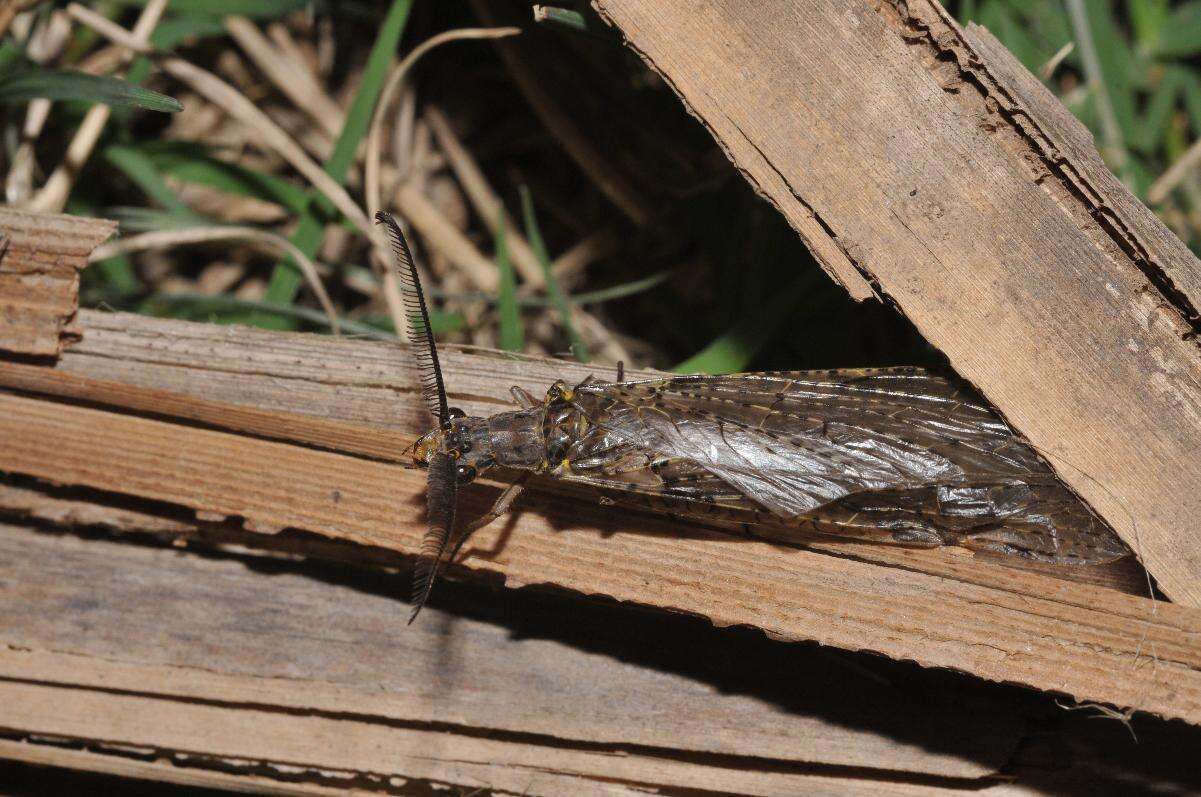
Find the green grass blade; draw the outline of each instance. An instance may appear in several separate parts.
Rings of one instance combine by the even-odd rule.
[[[1201,53],[1201,0],[1192,0],[1178,6],[1173,10],[1170,18],[1164,25],[1160,33],[1155,51],[1156,55],[1162,57],[1182,58],[1195,56]]]
[[[790,318],[797,305],[811,285],[811,275],[803,275],[785,289],[771,296],[757,314],[745,317],[695,355],[674,367],[673,371],[680,373],[701,373],[714,374],[739,372],[745,370],[753,357],[767,342],[771,340]]]
[[[41,98],[57,101],[81,101],[105,104],[116,107],[132,107],[161,112],[174,113],[183,110],[183,105],[173,98],[115,78],[75,72],[32,69],[13,74],[0,81],[0,103],[15,103]]]
[[[1181,76],[1185,110],[1189,118],[1190,124],[1194,131],[1201,131],[1201,76],[1195,72],[1181,69]]]
[[[324,168],[329,175],[339,182],[344,182],[359,145],[367,133],[373,111],[406,24],[412,5],[412,0],[393,0],[370,52],[360,85],[347,113],[343,129]],[[330,202],[312,191],[310,204],[300,217],[298,226],[291,239],[292,243],[309,257],[314,256],[323,238],[324,225],[334,212]],[[304,277],[290,258],[277,264],[272,274],[266,293],[267,300],[282,304],[292,303]]]
[[[524,349],[524,333],[516,295],[516,279],[514,269],[508,255],[505,239],[505,215],[503,209],[499,212],[499,222],[495,233],[496,260],[499,276],[497,306],[499,321],[499,345],[501,349],[518,352]]]
[[[130,259],[125,255],[118,255],[95,263],[82,273],[81,296],[99,283],[99,291],[103,294],[116,298],[122,298],[140,292],[143,287]],[[77,196],[69,197],[65,210],[68,214],[87,217],[101,215],[100,208]]]
[[[211,315],[229,317],[231,313],[247,320],[259,314],[274,315],[293,320],[303,321],[320,327],[329,328],[329,319],[322,311],[295,305],[282,305],[265,301],[244,300],[229,296],[181,292],[177,293],[161,293],[148,297],[139,311],[163,316],[165,310],[169,310],[178,317],[202,317]],[[397,336],[374,326],[345,319],[339,319],[341,330],[347,334],[386,340],[396,340]]]
[[[462,312],[441,310],[429,308],[430,329],[433,335],[438,338],[444,335],[459,332],[466,328],[467,320]],[[393,334],[395,333],[395,326],[390,315],[386,314],[370,314],[360,317],[359,322]]]
[[[585,17],[579,12],[569,9],[551,6],[542,6],[535,14],[534,18],[536,22],[558,26],[578,32],[587,32],[588,26]]]
[[[168,211],[150,207],[106,206],[105,215],[119,222],[123,233],[178,229],[189,227],[216,225],[216,222],[191,213],[186,214],[174,211]]]
[[[98,262],[93,266],[108,289],[119,295],[126,295],[135,293],[142,288],[141,282],[137,277],[131,261],[126,255],[118,255]]]
[[[1082,12],[1086,32],[1091,38],[1097,58],[1100,74],[1095,76],[1099,82],[1096,90],[1107,97],[1120,131],[1120,136],[1115,135],[1116,131],[1107,131],[1102,145],[1110,150],[1111,157],[1116,154],[1112,150],[1121,148],[1123,139],[1128,140],[1138,135],[1134,86],[1144,82],[1144,68],[1135,57],[1130,46],[1123,37],[1113,10],[1105,0],[1073,0],[1069,6]],[[1078,41],[1077,46],[1083,48],[1084,44]]]
[[[588,292],[574,294],[567,297],[570,304],[579,306],[601,303],[638,294],[654,288],[671,277],[672,272],[664,270],[636,280]],[[425,290],[426,296],[454,303],[484,303],[494,307],[498,304],[498,297],[479,291],[445,291],[433,286]],[[516,296],[516,305],[520,308],[537,308],[554,307],[554,302],[545,296]],[[376,281],[375,273],[360,266],[346,266],[346,273],[356,275],[363,281]]]
[[[1130,20],[1135,42],[1139,49],[1146,53],[1155,53],[1158,47],[1160,36],[1163,32],[1168,21],[1170,9],[1168,0],[1127,0],[1125,7]]]
[[[183,146],[143,147],[148,158],[161,173],[185,182],[205,185],[236,196],[252,197],[276,203],[295,214],[303,213],[310,198],[305,190],[279,176],[250,169],[237,163],[225,161],[211,155],[204,146]]]
[[[223,18],[215,16],[189,15],[179,15],[162,20],[151,35],[151,46],[162,52],[169,52],[189,38],[210,38],[226,35]]]
[[[1004,3],[989,3],[979,10],[979,23],[989,28],[1028,69],[1036,71],[1049,55],[1037,44],[1029,29],[1017,15],[1017,10]]]
[[[174,214],[200,219],[168,186],[150,159],[137,147],[113,145],[102,150],[105,160],[124,174],[155,203]]]
[[[1139,136],[1131,142],[1133,146],[1146,153],[1151,154],[1161,150],[1179,98],[1185,85],[1179,70],[1166,70],[1148,101],[1139,130]]]
[[[656,287],[671,277],[672,272],[665,270],[625,283],[589,292],[578,293],[571,296],[570,300],[573,304],[581,305],[601,303],[638,294]]]
[[[545,277],[547,294],[560,317],[562,325],[570,343],[572,354],[581,362],[588,362],[590,358],[588,350],[572,324],[571,317],[571,306],[562,291],[552,271],[549,257],[535,215],[532,197],[527,186],[521,185],[520,191],[526,236],[541,266]]]

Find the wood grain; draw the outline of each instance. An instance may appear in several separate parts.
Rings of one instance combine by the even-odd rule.
[[[654,0],[597,0],[595,6],[685,101],[753,184],[774,203],[815,251],[836,244],[874,288],[907,315],[926,338],[1049,458],[1062,477],[1097,509],[1142,556],[1164,590],[1175,600],[1201,607],[1201,555],[1197,523],[1201,507],[1201,359],[1195,326],[1201,301],[1201,269],[1195,256],[1105,172],[1086,138],[1030,86],[1015,63],[967,36],[934,0],[870,4],[855,0],[665,3]]]
[[[500,574],[509,586],[540,584],[708,617],[716,625],[750,625],[785,641],[805,639],[950,668],[1193,721],[1201,720],[1201,613],[1035,572],[1021,571],[955,550],[924,551],[823,541],[806,550],[776,548],[658,517],[614,512],[597,504],[595,496],[556,490],[548,483],[532,493],[515,519],[481,531],[456,574]],[[423,474],[391,461],[399,452],[358,450],[373,429],[394,435],[398,445],[421,422],[410,373],[393,345],[90,313],[82,315],[85,336],[39,384],[24,370],[0,364],[0,382],[20,383],[26,391],[86,388],[95,371],[109,375],[90,399],[117,408],[124,401],[145,414],[148,391],[168,389],[173,396],[151,417],[10,394],[0,396],[0,470],[189,508],[208,520],[231,518],[250,531],[272,533],[293,528],[407,554],[415,552],[422,526]],[[496,411],[507,383],[546,386],[552,374],[582,377],[580,366],[448,350],[448,380],[457,401],[473,411]],[[312,414],[335,426],[355,429],[345,449],[339,436],[283,441]],[[482,483],[467,492],[465,513],[481,512],[496,494],[496,486]],[[136,384],[125,399],[119,386]],[[164,417],[170,411],[189,424]]]
[[[37,356],[55,356],[60,352],[67,326],[76,313],[80,269],[86,267],[91,250],[114,233],[117,226],[115,222],[64,215],[35,213],[0,207],[0,297],[0,351]]]
[[[753,634],[713,629],[688,618],[632,615],[612,606],[569,605],[549,596],[457,589],[414,628],[396,632],[404,608],[392,595],[404,575],[266,559],[243,552],[173,547],[41,531],[0,523],[0,646],[0,758],[197,785],[288,794],[328,793],[339,784],[403,793],[437,784],[536,794],[639,794],[697,788],[709,793],[768,794],[1018,795],[1039,793],[1049,771],[1030,750],[1075,749],[1055,767],[1056,794],[1084,794],[1110,776],[1135,784],[1149,761],[1158,783],[1186,790],[1192,782],[1186,753],[1200,731],[1175,723],[1138,722],[1150,751],[1133,744],[1123,728],[1044,708],[1049,699],[940,672],[773,643]]]
[[[241,555],[189,556],[172,547],[151,547],[44,534],[0,524],[0,560],[22,564],[5,570],[0,596],[13,609],[0,623],[0,677],[130,693],[170,700],[269,705],[280,711],[348,717],[380,725],[400,723],[499,739],[535,739],[540,746],[618,746],[775,762],[931,774],[953,779],[994,775],[1017,748],[1025,725],[998,705],[977,702],[972,711],[949,704],[919,708],[885,683],[860,675],[861,692],[830,701],[846,671],[800,650],[775,656],[771,643],[734,640],[755,662],[729,663],[721,674],[688,653],[721,635],[693,624],[665,627],[673,652],[653,652],[601,625],[613,609],[552,610],[545,599],[533,601],[537,613],[515,630],[513,617],[462,605],[431,613],[430,621],[398,633],[396,624],[404,608],[393,596],[408,576],[344,571],[290,572],[288,566]],[[557,641],[574,617],[595,627],[590,650],[571,638]],[[627,635],[649,633],[657,624],[648,617],[625,625]]]

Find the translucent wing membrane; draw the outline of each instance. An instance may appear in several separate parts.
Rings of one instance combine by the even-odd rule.
[[[1061,483],[1047,465],[994,414],[957,383],[917,368],[855,371],[802,372],[684,377],[620,384],[589,383],[576,389],[573,402],[587,416],[587,430],[569,449],[570,478],[680,502],[684,513],[762,524],[773,538],[797,538],[796,530],[817,530],[858,538],[917,545],[959,544],[1053,562],[1099,562],[1118,558],[1128,552],[1113,532]]]
[[[408,324],[410,345],[418,363],[423,398],[430,411],[438,420],[439,425],[445,424],[449,418],[446,394],[438,356],[431,329],[427,306],[414,261],[403,233],[392,216],[381,211],[376,214],[377,223],[384,224],[388,231],[395,258],[394,266],[397,272],[402,292]]]
[[[427,502],[428,528],[424,537],[414,573],[413,607],[409,622],[413,622],[427,601],[442,564],[442,559],[448,547],[454,528],[456,510],[457,484],[454,460],[446,453],[436,452],[430,456],[427,486]]]

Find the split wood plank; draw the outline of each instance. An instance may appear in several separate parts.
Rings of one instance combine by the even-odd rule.
[[[141,751],[132,751],[118,747],[105,752],[53,743],[62,740],[17,740],[0,738],[0,759],[42,768],[63,769],[135,780],[153,781],[157,784],[170,784],[201,789],[215,789],[238,793],[279,795],[287,797],[346,797],[346,786],[326,786],[313,783],[291,783],[266,777],[252,772],[245,762],[225,761],[225,770],[203,768],[199,760],[184,754],[168,759],[161,757],[150,758]],[[238,773],[227,770],[245,767],[247,771]],[[103,744],[93,746],[103,750]]]
[[[416,396],[417,381],[407,350],[395,345],[311,335],[284,335],[267,331],[162,320],[133,315],[81,311],[80,319],[87,332],[52,369],[10,363],[0,369],[0,386],[202,423],[212,427],[391,461],[408,461],[405,451],[416,435],[428,430],[427,412]],[[515,384],[539,396],[558,377],[576,383],[596,371],[587,365],[447,346],[442,353],[452,403],[476,415],[512,409],[507,387]],[[987,556],[968,556],[964,550],[907,551],[886,547],[816,542],[817,546],[842,551],[869,561],[989,584],[1011,585],[1016,566],[1061,578],[1105,585],[1134,594],[1147,595],[1146,576],[1132,559],[1102,567],[1054,568],[1007,558],[1001,568],[990,564]],[[656,372],[630,371],[629,378],[651,377]],[[544,483],[547,487],[571,494],[571,488]]]
[[[633,616],[613,606],[568,605],[553,597],[511,592],[481,600],[483,589],[458,589],[414,629],[395,633],[402,607],[391,597],[398,575],[258,557],[229,549],[200,551],[38,531],[0,523],[0,599],[9,607],[0,624],[0,757],[168,781],[279,793],[328,793],[336,785],[403,793],[431,785],[523,787],[531,794],[669,792],[706,780],[705,793],[774,794],[818,793],[915,795],[1092,793],[1100,782],[1154,783],[1184,793],[1199,784],[1190,755],[1201,729],[1146,719],[1136,721],[1141,746],[1120,726],[1057,710],[1040,696],[943,673],[825,654],[812,647],[780,646],[754,635],[717,630],[684,617]],[[1043,757],[1068,747],[1074,751],[1048,770]],[[344,733],[346,740],[327,747],[330,733]]]
[[[65,215],[36,213],[0,207],[0,351],[37,356],[58,356],[69,326],[76,313],[80,270],[86,266],[91,251],[116,231],[116,222]]]
[[[572,607],[544,597],[520,600],[509,613],[474,592],[410,630],[398,631],[404,607],[392,595],[409,575],[324,570],[242,554],[189,555],[177,549],[42,533],[0,523],[0,595],[9,609],[0,620],[0,680],[129,694],[163,701],[200,702],[247,710],[251,728],[256,711],[343,718],[378,727],[381,741],[397,726],[446,733],[464,750],[478,737],[545,747],[548,771],[560,751],[688,760],[717,768],[776,771],[780,789],[817,767],[838,768],[881,782],[923,775],[955,780],[995,777],[1024,742],[1028,722],[1000,696],[965,694],[961,700],[917,701],[909,691],[803,648],[783,647],[752,637],[725,634],[681,619],[629,618],[611,607]],[[10,712],[0,708],[0,724],[27,734],[50,729],[15,724]],[[155,736],[122,741],[155,746]],[[649,783],[656,763],[639,776]],[[158,723],[142,717],[150,735]],[[690,785],[668,779],[657,785]],[[696,657],[707,649],[715,660]]]
[[[1064,124],[1065,112],[1048,113],[1045,98],[1030,102],[1029,78],[1013,79],[1020,67],[969,38],[935,0],[869,3],[860,0],[664,3],[653,0],[596,0],[595,7],[671,85],[757,189],[772,201],[815,251],[836,244],[879,293],[905,313],[928,340],[1048,457],[1060,475],[1120,532],[1173,600],[1201,607],[1201,458],[1201,352],[1195,333],[1201,299],[1201,266],[1184,245],[1105,173],[1080,127]]]
[[[1201,613],[1185,607],[1161,604],[1154,615],[1148,600],[939,552],[850,545],[815,546],[812,550],[783,549],[652,517],[613,512],[595,503],[552,495],[521,513],[510,537],[500,523],[479,533],[463,563],[469,571],[501,574],[510,586],[538,583],[706,616],[718,625],[747,624],[785,640],[811,639],[855,650],[863,649],[1122,706],[1131,705],[1161,715],[1201,721]],[[55,482],[138,496],[192,508],[208,517],[238,517],[249,531],[269,532],[294,528],[408,553],[416,552],[422,532],[423,474],[394,464],[151,419],[5,394],[0,397],[0,469]],[[482,512],[492,498],[484,485],[466,495],[466,513]]]

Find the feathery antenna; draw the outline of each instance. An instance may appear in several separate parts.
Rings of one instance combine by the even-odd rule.
[[[411,347],[419,366],[423,400],[441,428],[446,429],[451,419],[441,368],[430,324],[428,310],[416,267],[405,237],[393,217],[381,211],[376,214],[377,223],[384,224],[389,232],[408,322]],[[427,464],[427,527],[415,565],[413,591],[413,609],[408,623],[413,622],[428,599],[454,529],[458,481],[455,460],[443,450],[430,453]]]
[[[409,336],[414,356],[418,362],[423,399],[440,426],[445,425],[450,417],[443,377],[430,323],[427,306],[414,261],[406,240],[398,224],[390,214],[378,211],[375,218],[377,223],[385,225],[388,231],[395,258],[394,266],[398,274],[409,328]]]
[[[427,601],[443,563],[443,558],[454,529],[457,498],[457,483],[455,462],[448,454],[437,452],[429,457],[427,484],[427,509],[428,525],[415,567],[412,599],[413,607],[408,623],[412,624]]]

